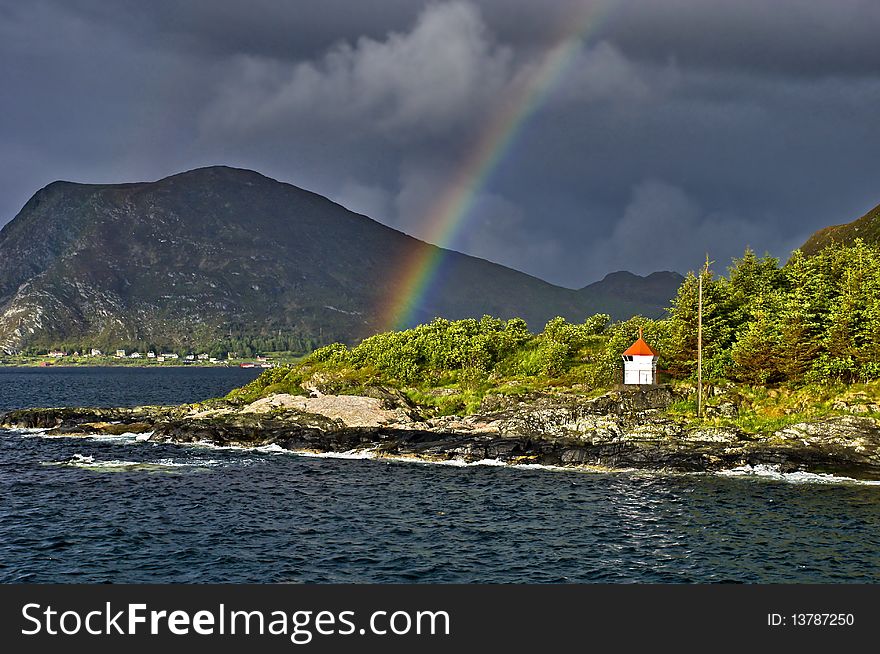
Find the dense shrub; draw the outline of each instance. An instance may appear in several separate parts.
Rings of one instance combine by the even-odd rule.
[[[857,240],[853,245],[835,245],[809,258],[796,251],[785,266],[770,256],[758,257],[750,250],[731,264],[726,277],[717,277],[708,267],[685,278],[664,319],[654,320],[639,316],[610,324],[608,315],[598,313],[577,324],[560,317],[550,319],[539,334],[532,334],[522,319],[501,320],[487,315],[480,319],[449,320],[440,318],[405,331],[379,333],[350,348],[338,343],[317,349],[298,365],[268,371],[251,384],[230,394],[230,398],[245,401],[272,392],[306,393],[317,384],[325,392],[354,392],[374,384],[404,387],[413,396],[445,413],[476,409],[486,391],[525,392],[553,386],[603,388],[622,381],[622,353],[638,336],[639,330],[660,355],[659,368],[673,379],[693,379],[697,361],[697,300],[700,278],[703,285],[703,377],[709,381],[728,379],[761,386],[785,382],[863,382],[880,379],[880,250]]]

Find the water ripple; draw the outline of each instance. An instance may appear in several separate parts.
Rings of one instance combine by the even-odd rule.
[[[880,487],[822,480],[785,480],[768,473],[724,476],[583,473],[488,466],[453,467],[397,462],[294,456],[248,450],[224,450],[79,438],[53,439],[0,430],[0,582],[376,582],[629,583],[880,582]]]

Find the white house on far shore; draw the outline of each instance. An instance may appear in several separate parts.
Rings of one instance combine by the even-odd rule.
[[[642,328],[639,328],[639,338],[628,349],[624,351],[622,356],[624,363],[624,385],[650,385],[658,383],[657,362],[659,358],[658,353],[643,340]]]

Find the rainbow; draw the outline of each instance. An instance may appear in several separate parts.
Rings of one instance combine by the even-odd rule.
[[[417,311],[436,281],[444,256],[444,249],[452,244],[466,222],[481,189],[485,187],[491,175],[509,151],[530,117],[536,113],[568,70],[583,45],[596,34],[609,16],[613,0],[585,0],[576,10],[576,15],[569,18],[559,36],[538,65],[512,90],[508,98],[490,118],[474,146],[463,160],[444,191],[426,214],[424,240],[440,247],[415,248],[412,255],[398,263],[395,283],[386,303],[380,310],[380,324],[383,329],[395,329],[407,326],[413,322]]]

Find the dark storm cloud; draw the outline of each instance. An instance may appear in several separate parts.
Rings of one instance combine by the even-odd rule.
[[[362,36],[381,38],[390,31],[405,30],[421,10],[420,4],[411,0],[383,0],[379,2],[343,0],[234,0],[153,0],[146,2],[139,0],[51,0],[58,7],[79,14],[91,22],[132,35],[140,41],[212,56],[221,56],[246,53],[293,60],[311,57],[340,40],[356,39]]]
[[[525,47],[540,47],[553,40],[577,7],[590,4],[608,7],[597,13],[609,15],[601,35],[612,39],[630,54],[659,61],[672,56],[689,65],[773,70],[809,75],[842,73],[873,74],[880,59],[880,43],[875,35],[880,16],[880,4],[872,0],[739,0],[733,3],[716,0],[616,0],[601,2],[590,0],[553,0],[547,3],[530,0],[473,0],[499,39]],[[147,41],[219,55],[246,53],[290,59],[307,58],[341,40],[355,40],[362,36],[380,39],[390,32],[407,30],[426,3],[413,0],[248,0],[156,0],[146,3],[141,0],[54,0],[50,4]]]
[[[509,93],[555,44],[583,0],[501,0],[417,2],[412,0],[282,2],[45,0],[29,3],[0,2],[0,144],[0,221],[10,218],[35,189],[57,178],[96,182],[152,179],[198,165],[221,163],[249,167],[329,196],[354,209],[418,236],[428,233],[425,218]],[[480,193],[454,246],[572,287],[582,285],[612,270],[690,269],[698,265],[707,249],[721,267],[747,245],[784,257],[818,227],[853,219],[879,201],[876,152],[880,131],[875,115],[880,95],[880,3],[865,1],[741,0],[735,3],[684,0],[608,2],[564,78],[525,126]]]
[[[880,21],[880,4],[872,0],[816,1],[802,0],[739,0],[735,2],[680,0],[663,0],[663,2],[626,2],[625,17],[614,31],[615,40],[630,54],[655,58],[666,55],[676,57],[682,65],[695,66],[713,69],[724,68],[814,76],[840,74],[875,75],[880,57],[880,43],[876,38],[876,29]]]

